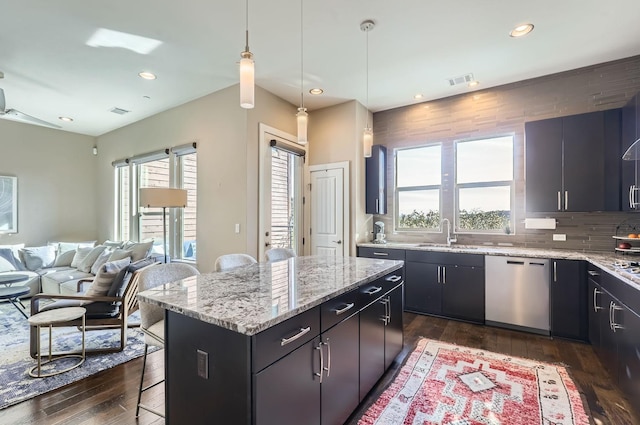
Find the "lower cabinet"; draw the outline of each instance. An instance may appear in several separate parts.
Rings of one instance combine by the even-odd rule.
[[[315,375],[320,372],[320,338],[315,338],[284,357],[255,375],[255,411],[256,425],[297,425],[301,424],[320,425],[320,396],[321,392],[320,377]],[[277,391],[273,390],[277,387]]]
[[[402,351],[404,342],[403,335],[403,286],[399,286],[386,295],[388,312],[387,316],[387,320],[385,328],[385,370],[389,368],[395,359]]]
[[[479,323],[484,323],[485,317],[485,288],[484,255],[415,251],[407,251],[405,266],[406,277],[405,284],[405,310],[454,318]]]
[[[637,412],[640,412],[640,316],[629,309],[625,307],[615,316],[619,326],[623,326],[620,330],[618,349],[618,378],[620,386],[630,402]]]
[[[550,298],[551,326],[551,335],[566,338],[581,340],[587,340],[588,336],[587,321],[587,298],[586,291],[587,281],[585,273],[586,265],[582,260],[551,260]]]

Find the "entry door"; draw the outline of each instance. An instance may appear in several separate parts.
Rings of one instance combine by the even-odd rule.
[[[344,236],[344,168],[329,168],[311,171],[311,255],[344,256],[344,247],[347,242],[343,240]]]

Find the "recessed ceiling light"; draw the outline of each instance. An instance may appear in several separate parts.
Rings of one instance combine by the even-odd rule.
[[[141,72],[138,74],[141,78],[149,80],[154,80],[157,78],[156,75],[150,72]]]
[[[509,34],[512,37],[520,37],[525,35],[529,33],[534,29],[534,25],[529,23],[527,24],[523,24],[515,27]]]
[[[475,80],[474,81],[470,81],[468,84],[468,87],[474,87],[478,85],[479,85],[479,81]]]
[[[309,90],[309,93],[313,95],[318,95],[323,94],[324,90],[320,88],[313,88]]]
[[[416,94],[415,96],[414,94],[414,99],[421,99],[423,98],[423,94]]]
[[[68,117],[66,117],[62,116],[58,118],[61,120],[67,122],[72,122],[73,120],[72,118]]]

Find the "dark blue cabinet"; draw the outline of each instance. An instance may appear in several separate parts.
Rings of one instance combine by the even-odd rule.
[[[379,145],[372,146],[372,156],[365,159],[366,183],[366,190],[365,194],[366,200],[366,214],[386,214],[387,210],[386,171],[386,147]]]

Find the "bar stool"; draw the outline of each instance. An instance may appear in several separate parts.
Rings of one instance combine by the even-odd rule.
[[[85,317],[86,309],[83,307],[69,307],[63,308],[55,309],[38,313],[28,318],[29,325],[36,326],[37,335],[36,356],[38,364],[30,368],[28,372],[31,377],[37,378],[54,376],[71,370],[81,365],[85,360]],[[82,318],[82,326],[81,324],[82,337],[81,352],[73,351],[57,353],[52,353],[52,325],[56,323],[65,322]],[[79,362],[65,369],[48,373],[42,373],[42,366],[46,365],[63,358],[80,358]],[[49,330],[49,344],[48,359],[43,362],[41,348],[41,334],[40,330],[42,326],[47,326]]]

